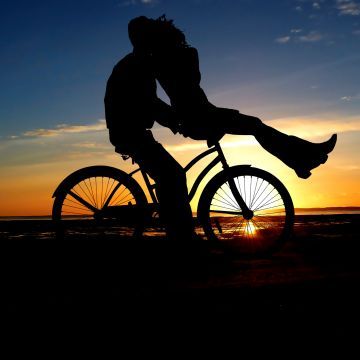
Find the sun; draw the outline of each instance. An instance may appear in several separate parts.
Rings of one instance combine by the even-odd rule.
[[[256,228],[256,227],[251,220],[247,220],[245,224],[244,229],[245,234],[253,236],[254,235],[255,235],[257,229]]]

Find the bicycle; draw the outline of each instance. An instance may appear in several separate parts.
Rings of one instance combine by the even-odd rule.
[[[269,172],[247,165],[229,166],[219,142],[216,142],[189,162],[183,169],[187,172],[202,159],[213,153],[217,153],[216,157],[208,163],[198,175],[189,192],[189,202],[193,198],[205,176],[220,162],[223,169],[211,178],[204,187],[200,195],[197,207],[197,219],[204,232],[207,241],[220,242],[245,255],[253,255],[270,254],[278,250],[291,235],[294,222],[294,207],[290,194],[281,181]],[[140,167],[129,173],[111,166],[91,166],[77,170],[65,178],[56,189],[53,195],[54,200],[52,212],[52,218],[59,224],[79,224],[83,229],[86,223],[88,228],[114,227],[120,236],[140,236],[148,226],[158,219],[159,203],[156,194],[156,184],[151,183],[149,176]],[[149,202],[144,191],[133,175],[140,172],[150,196]]]

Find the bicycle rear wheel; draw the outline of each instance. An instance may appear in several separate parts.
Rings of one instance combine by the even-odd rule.
[[[106,166],[91,166],[77,171],[68,176],[59,186],[54,194],[55,198],[52,211],[52,217],[57,223],[58,230],[71,235],[78,235],[95,236],[102,234],[129,237],[141,234],[144,228],[145,218],[145,209],[147,202],[146,198],[141,188],[135,180],[126,173],[118,169]]]
[[[247,256],[262,255],[268,255],[279,249],[290,235],[292,231],[294,220],[294,209],[291,197],[284,185],[274,176],[266,171],[248,166],[234,166],[229,169],[229,175],[233,180],[237,189],[245,202],[254,215],[251,219],[245,219],[242,214],[241,209],[230,189],[227,176],[224,171],[216,175],[206,186],[200,198],[198,208],[198,217],[208,239],[214,241],[220,241],[232,250]]]

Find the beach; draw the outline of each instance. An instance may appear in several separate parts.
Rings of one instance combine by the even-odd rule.
[[[10,220],[0,222],[3,314],[13,324],[28,318],[34,318],[54,324],[65,321],[84,324],[98,322],[105,324],[119,323],[149,329],[154,324],[162,324],[162,328],[177,328],[177,324],[185,325],[191,331],[211,332],[220,326],[223,335],[230,331],[229,325],[236,325],[236,331],[244,335],[256,332],[257,336],[278,336],[284,339],[305,338],[309,341],[323,338],[349,341],[359,335],[358,326],[360,319],[359,305],[360,263],[359,258],[360,242],[360,214],[297,215],[293,235],[280,251],[269,257],[248,259],[238,254],[223,253],[206,242],[202,244],[181,246],[171,243],[163,235],[147,236],[140,240],[116,237],[111,231],[91,238],[85,234],[75,234],[64,239],[56,238],[52,222],[48,220]]]

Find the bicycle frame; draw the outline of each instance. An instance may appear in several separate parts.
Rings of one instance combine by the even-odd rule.
[[[203,152],[198,155],[186,165],[184,169],[186,173],[195,165],[201,160],[212,153],[217,152],[218,154],[200,173],[195,180],[189,192],[189,201],[192,200],[201,182],[210,171],[220,162],[226,174],[229,167],[222,149],[218,141],[216,143],[207,150]],[[237,188],[233,179],[229,175],[229,185],[232,192],[242,211],[242,213],[245,218],[249,217],[250,219],[253,215],[253,213],[248,207],[242,198]],[[151,184],[148,174],[140,167],[128,174],[132,176],[140,171],[145,183],[151,198],[154,204],[158,204],[158,200],[154,191],[157,184]]]
[[[189,201],[193,200],[195,194],[201,192],[197,206],[196,224],[201,225],[208,240],[224,240],[244,254],[271,253],[280,247],[291,232],[294,220],[294,209],[290,195],[284,186],[278,179],[268,172],[245,165],[229,166],[219,143],[215,143],[207,149],[199,154],[183,168],[186,173],[206,157],[214,153],[212,157],[206,159],[201,171],[194,170],[197,174],[189,192]],[[115,225],[120,234],[141,235],[146,228],[163,227],[158,199],[155,190],[156,186],[149,175],[140,166],[130,173],[108,166],[90,166],[75,171],[66,177],[58,186],[53,194],[54,200],[52,216],[61,231],[66,228],[79,226],[83,228],[84,224],[89,224],[88,230],[100,228]],[[222,165],[222,169],[213,176],[209,174],[218,163]],[[144,178],[140,183],[133,176],[137,173]],[[205,187],[199,190],[200,183],[205,183]],[[244,200],[250,203],[248,207]]]

